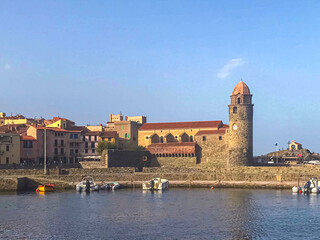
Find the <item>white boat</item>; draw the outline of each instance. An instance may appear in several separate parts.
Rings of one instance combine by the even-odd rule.
[[[292,188],[292,192],[295,193],[299,193],[300,190],[301,192],[301,187],[297,186],[295,186]]]
[[[304,187],[296,186],[293,187],[292,190],[293,193],[318,193],[320,192],[320,188],[318,184],[318,179],[316,178],[310,178],[310,180],[305,183]]]
[[[154,178],[149,181],[142,184],[142,185],[143,190],[161,190],[168,189],[169,187],[169,181],[166,179],[156,178]]]
[[[76,186],[76,191],[81,192],[83,192],[88,191],[86,192],[93,191],[98,191],[99,189],[99,185],[95,183],[93,178],[88,176],[86,177],[84,177],[81,182],[79,182]],[[87,189],[87,184],[89,184],[90,188],[91,189]]]
[[[115,190],[120,188],[120,184],[117,182],[112,182],[105,184],[101,185],[100,189],[103,190]]]

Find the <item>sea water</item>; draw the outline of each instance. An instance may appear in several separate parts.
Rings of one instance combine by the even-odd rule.
[[[171,189],[167,191],[153,193],[139,189],[121,189],[113,192],[103,191],[88,194],[72,191],[48,193],[43,195],[33,192],[18,194],[0,194],[0,239],[7,239],[320,239],[320,200],[319,195],[302,195],[292,194],[290,190],[260,190],[238,189]]]

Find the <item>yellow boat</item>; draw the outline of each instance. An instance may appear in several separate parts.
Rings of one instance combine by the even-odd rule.
[[[38,192],[51,192],[55,191],[55,185],[53,184],[46,184],[44,185],[39,185],[37,189],[35,190]]]

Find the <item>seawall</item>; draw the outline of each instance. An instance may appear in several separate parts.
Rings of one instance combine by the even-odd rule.
[[[116,168],[82,169],[78,168],[62,169],[50,169],[48,175],[44,175],[42,170],[30,169],[26,170],[20,169],[4,170],[0,170],[0,191],[31,189],[35,189],[40,184],[52,183],[56,184],[57,189],[72,189],[83,177],[88,175],[93,177],[96,182],[104,182],[117,181],[128,187],[141,187],[141,183],[155,177],[159,177],[169,179],[171,187],[224,187],[269,188],[290,188],[300,182],[300,186],[311,177],[316,177],[320,179],[320,166],[290,166],[288,167],[237,167],[225,169],[223,168],[200,168],[196,167],[188,168],[144,168],[142,172],[136,172],[134,168]]]

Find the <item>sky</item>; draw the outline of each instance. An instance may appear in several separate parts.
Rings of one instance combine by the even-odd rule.
[[[228,125],[228,106],[233,88],[241,79],[248,85],[253,96],[254,110],[254,155],[264,154],[275,150],[275,142],[280,148],[287,148],[288,141],[295,140],[313,152],[320,152],[319,102],[320,70],[319,66],[320,52],[320,1],[240,1],[210,0],[188,1],[170,0],[122,1],[82,0],[54,1],[24,1],[1,0],[0,5],[0,111],[10,114],[21,114],[27,117],[40,117],[51,118],[55,116],[65,117],[74,121],[79,125],[106,123],[110,113],[122,113],[127,116],[146,115],[149,122],[198,121],[221,120]]]

